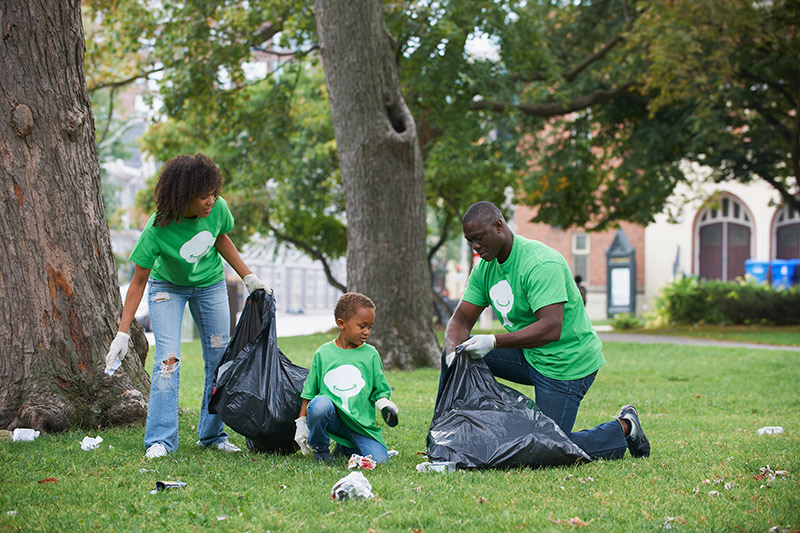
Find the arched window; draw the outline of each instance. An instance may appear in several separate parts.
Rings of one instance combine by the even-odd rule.
[[[731,280],[745,275],[745,261],[751,257],[752,225],[752,218],[746,207],[736,199],[727,195],[722,197],[714,205],[705,208],[699,213],[696,229],[696,270],[702,278],[711,279]]]
[[[773,231],[773,238],[775,254],[774,259],[793,259],[800,258],[800,213],[794,210],[790,206],[782,208],[775,219]]]

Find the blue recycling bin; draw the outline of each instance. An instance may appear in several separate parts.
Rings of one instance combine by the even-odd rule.
[[[798,269],[800,265],[800,259],[794,259],[790,260],[773,260],[771,263],[771,277],[773,287],[777,289],[783,289],[791,287],[798,283]]]
[[[754,278],[758,283],[768,283],[770,280],[770,261],[760,261],[752,259],[747,259],[745,262],[745,276]]]

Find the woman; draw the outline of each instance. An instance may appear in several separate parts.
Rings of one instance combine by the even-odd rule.
[[[242,451],[229,441],[221,417],[208,413],[208,407],[216,368],[228,343],[230,328],[229,307],[222,258],[241,276],[249,292],[258,289],[271,290],[245,264],[227,233],[233,228],[234,221],[225,201],[219,196],[223,181],[219,168],[209,157],[199,154],[194,156],[182,155],[168,161],[161,170],[155,190],[156,213],[150,217],[130,256],[136,269],[125,299],[119,329],[106,358],[106,373],[113,374],[128,350],[130,324],[149,280],[148,304],[155,338],[155,357],[145,435],[146,458],[164,457],[178,448],[178,398],[182,315],[187,302],[200,334],[205,370],[205,383],[197,431],[200,445],[227,452]]]

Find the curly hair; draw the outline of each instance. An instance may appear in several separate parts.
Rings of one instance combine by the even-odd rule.
[[[368,297],[360,293],[352,292],[341,294],[336,304],[334,310],[334,317],[336,320],[340,319],[347,320],[354,315],[360,308],[367,308],[376,309],[374,302]]]
[[[194,198],[220,194],[223,182],[223,177],[220,170],[212,159],[202,154],[197,154],[193,156],[181,155],[173,158],[166,162],[159,175],[155,190],[155,199],[156,211],[154,225],[165,226],[182,218],[189,206],[190,201]]]

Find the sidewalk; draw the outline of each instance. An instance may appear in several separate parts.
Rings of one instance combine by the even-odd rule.
[[[707,346],[769,350],[794,351],[800,352],[800,347],[794,346],[771,345],[693,338],[673,336],[641,334],[635,333],[615,333],[605,330],[601,331],[599,327],[597,329],[599,337],[603,343],[610,342],[620,342],[648,344],[658,343],[659,344],[668,344],[702,346]]]

